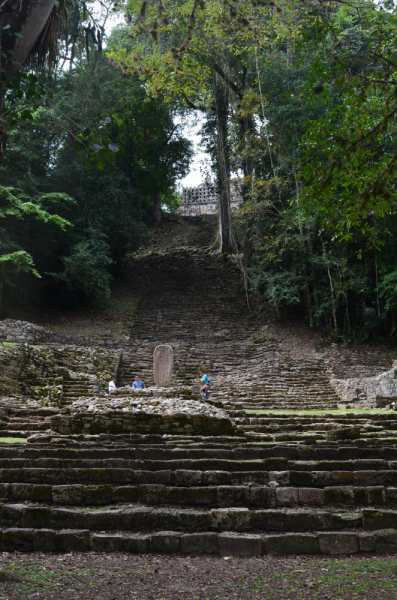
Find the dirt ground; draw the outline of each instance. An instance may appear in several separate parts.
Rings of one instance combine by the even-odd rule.
[[[190,600],[246,600],[253,599],[274,600],[395,600],[397,596],[397,556],[366,556],[329,558],[305,556],[281,558],[276,557],[246,558],[209,556],[197,557],[181,556],[74,553],[65,555],[36,553],[31,554],[1,553],[0,590],[0,600]]]

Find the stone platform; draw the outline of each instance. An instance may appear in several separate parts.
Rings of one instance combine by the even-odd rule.
[[[61,413],[51,418],[51,429],[62,434],[96,434],[105,433],[109,434],[132,433],[182,434],[187,435],[232,435],[237,433],[237,429],[227,412],[203,402],[181,398],[167,398],[145,394],[146,398],[140,394],[136,397],[131,397],[84,398],[73,403],[72,407],[62,409]]]

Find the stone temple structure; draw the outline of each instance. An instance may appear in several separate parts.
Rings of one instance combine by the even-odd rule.
[[[388,409],[397,400],[397,368],[394,349],[358,348],[331,344],[316,352],[277,338],[268,331],[267,316],[249,311],[241,289],[241,277],[236,268],[199,241],[194,245],[144,255],[134,263],[135,277],[146,277],[143,295],[128,341],[62,337],[27,322],[0,320],[0,551],[165,553],[185,555],[248,556],[302,554],[350,554],[397,553],[397,412]],[[197,385],[201,367],[211,376],[210,398],[204,402]],[[217,219],[203,217],[190,221],[205,234]],[[136,390],[130,386],[137,373],[147,388]],[[116,376],[117,392],[108,395],[107,383]],[[337,410],[342,405],[356,410]]]
[[[178,209],[178,213],[184,216],[192,216],[217,214],[219,201],[214,183],[204,183],[199,186],[187,188],[183,188],[183,200]],[[238,179],[231,180],[231,206],[233,211],[236,211],[242,200],[241,183]]]

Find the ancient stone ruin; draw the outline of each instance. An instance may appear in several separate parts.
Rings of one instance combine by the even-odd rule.
[[[195,249],[153,258],[136,265],[136,274],[153,272],[153,286],[146,280],[147,292],[136,317],[130,342],[62,338],[26,322],[0,321],[0,530],[0,551],[75,551],[259,556],[263,554],[342,554],[395,552],[397,548],[397,414],[387,408],[395,396],[395,370],[392,355],[336,347],[306,356],[280,343],[250,314],[233,286],[238,277],[210,252]],[[211,376],[210,399],[206,401],[200,396],[198,373],[203,366]],[[338,406],[379,407],[374,412],[337,410]],[[137,373],[145,381],[146,389],[135,390],[130,386]],[[116,376],[118,389],[109,396],[106,383]],[[173,282],[188,282],[180,294]],[[169,273],[168,285],[160,288],[163,274]],[[10,436],[21,443],[5,443]]]
[[[183,188],[182,198],[182,202],[178,209],[178,214],[185,216],[192,216],[217,214],[219,209],[219,198],[213,183],[204,183],[196,187]],[[241,182],[238,180],[231,180],[231,194],[230,203],[233,213],[237,210],[242,201]]]
[[[397,402],[397,361],[395,361],[391,370],[373,377],[364,378],[332,379],[331,383],[340,398],[339,404],[340,408],[380,408],[391,407],[392,403]]]

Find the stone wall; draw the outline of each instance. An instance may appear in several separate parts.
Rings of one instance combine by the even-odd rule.
[[[12,342],[0,342],[0,396],[15,396],[21,398],[27,398],[39,401],[43,405],[59,405],[62,400],[65,384],[69,380],[80,380],[90,385],[90,392],[94,391],[99,394],[106,392],[108,381],[116,375],[121,355],[121,350],[115,351],[96,348],[83,348],[68,346],[55,349],[42,346],[31,345]]]
[[[74,403],[71,408],[62,410],[62,414],[56,415],[51,419],[51,429],[62,434],[119,434],[124,433],[190,435],[233,435],[237,433],[237,429],[226,412],[216,408],[204,402],[183,399],[145,398],[115,398],[109,397],[105,399],[93,398],[81,400]]]
[[[0,341],[4,341],[12,343],[15,342],[21,342],[35,344],[50,341],[54,338],[53,334],[42,327],[25,321],[14,320],[10,319],[6,319],[0,322]]]
[[[390,369],[396,357],[396,352],[374,347],[360,347],[354,348],[344,347],[336,344],[322,353],[323,357],[335,379],[345,379],[371,377],[381,374]]]
[[[47,330],[40,326],[24,321],[10,319],[6,319],[0,322],[0,342],[38,344],[43,343],[55,345],[93,346],[107,348],[119,348],[128,347],[128,342],[122,342],[115,340],[102,340],[94,338],[89,338],[81,336],[62,336]]]
[[[393,402],[397,402],[397,361],[395,361],[391,370],[388,371],[374,377],[364,378],[332,379],[331,383],[340,398],[340,407],[363,408],[382,408],[390,406]]]

